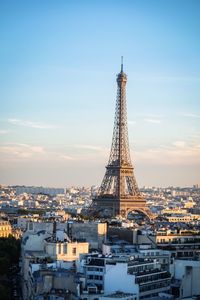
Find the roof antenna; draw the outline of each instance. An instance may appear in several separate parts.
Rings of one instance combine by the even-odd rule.
[[[121,72],[123,72],[123,56],[121,56]]]

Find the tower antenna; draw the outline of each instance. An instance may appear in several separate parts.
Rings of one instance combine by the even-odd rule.
[[[123,56],[121,56],[121,72],[123,72]]]

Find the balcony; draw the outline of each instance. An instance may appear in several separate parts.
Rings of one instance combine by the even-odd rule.
[[[149,286],[147,286],[145,290],[140,290],[140,297],[143,296],[151,295],[152,293],[157,294],[162,292],[166,292],[170,290],[170,282],[168,283],[167,284],[163,286],[153,287],[152,288]]]
[[[195,238],[197,239],[177,240],[173,240],[169,242],[170,241],[157,242],[158,245],[170,245],[168,244],[175,245],[180,245],[185,244],[183,245],[187,244],[191,245],[192,244],[200,244],[200,238]]]
[[[141,275],[136,277],[136,283],[138,283],[140,285],[146,285],[147,283],[158,282],[168,279],[171,279],[171,274],[168,272],[167,272],[163,271],[165,272],[160,273],[162,272],[158,273],[158,272],[154,274],[152,273],[146,274],[142,276]]]

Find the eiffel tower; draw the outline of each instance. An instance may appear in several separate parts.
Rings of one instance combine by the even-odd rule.
[[[128,213],[132,211],[136,211],[141,212],[150,218],[152,218],[152,214],[148,207],[147,207],[145,198],[140,193],[134,174],[134,169],[131,162],[128,137],[127,115],[126,104],[126,90],[127,76],[123,70],[123,58],[122,56],[121,70],[117,77],[117,95],[115,115],[113,136],[111,150],[109,159],[105,174],[97,195],[93,200],[93,205],[96,211],[109,212],[110,216],[116,216],[127,217]]]

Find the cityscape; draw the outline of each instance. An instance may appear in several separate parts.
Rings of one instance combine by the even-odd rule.
[[[3,1],[0,5],[2,18],[4,43],[0,57],[3,69],[2,109],[0,123],[0,249],[0,300],[163,300],[200,299],[200,158],[199,51],[200,6],[198,1],[159,2],[152,0],[115,2],[69,1],[60,0],[56,3],[49,1],[26,2],[22,0],[17,4],[13,1],[9,4]],[[116,22],[121,16],[121,23]],[[116,77],[112,75],[116,69]]]

